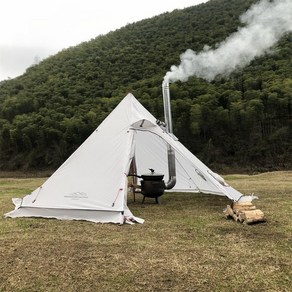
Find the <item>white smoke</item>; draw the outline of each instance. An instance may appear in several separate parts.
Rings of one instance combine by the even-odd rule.
[[[241,22],[246,26],[238,28],[238,30],[218,45],[216,49],[212,49],[206,45],[201,52],[197,53],[193,50],[189,49],[180,56],[182,63],[178,66],[172,66],[171,71],[167,72],[164,78],[164,82],[187,81],[188,77],[195,76],[200,77],[209,81],[213,80],[216,76],[227,76],[236,69],[241,68],[249,64],[254,58],[262,55],[275,45],[284,34],[292,31],[292,0],[275,0],[273,1],[263,0],[252,6],[245,14],[240,17]]]

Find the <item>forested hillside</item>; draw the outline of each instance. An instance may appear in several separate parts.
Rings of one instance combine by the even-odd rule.
[[[0,82],[0,169],[35,169],[54,168],[61,164],[87,137],[111,111],[128,92],[132,92],[139,101],[159,119],[163,119],[163,104],[161,90],[161,84],[164,76],[171,66],[180,63],[179,55],[189,48],[199,52],[206,44],[213,47],[235,31],[240,24],[239,17],[255,0],[212,0],[207,3],[181,10],[177,10],[135,23],[60,52],[27,69],[25,74],[17,78]],[[254,60],[250,65],[226,78],[220,79],[210,82],[194,77],[184,83],[179,82],[171,84],[171,92],[174,131],[177,137],[195,154],[204,162],[218,170],[223,171],[224,167],[261,170],[291,168],[292,146],[291,114],[292,86],[292,34],[286,34],[273,50],[273,53]]]

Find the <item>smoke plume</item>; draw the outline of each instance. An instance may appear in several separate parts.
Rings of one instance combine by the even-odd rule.
[[[200,77],[209,81],[213,80],[216,76],[227,76],[233,71],[248,65],[254,58],[264,54],[275,45],[284,34],[292,31],[292,0],[276,0],[272,1],[266,0],[262,0],[250,8],[245,14],[241,15],[240,20],[244,25],[222,42],[217,45],[215,49],[205,46],[203,51],[197,53],[193,50],[189,49],[180,56],[181,62],[179,66],[172,66],[170,71],[165,74],[164,82],[187,81],[188,77],[195,76]]]

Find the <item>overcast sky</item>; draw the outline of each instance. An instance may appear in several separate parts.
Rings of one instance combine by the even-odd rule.
[[[105,1],[93,0],[2,0],[0,6],[0,80],[13,78],[25,72],[25,69],[34,63],[56,53],[65,48],[76,45],[84,41],[87,41],[97,36],[119,28],[128,24],[166,12],[199,4],[208,0],[105,0]]]

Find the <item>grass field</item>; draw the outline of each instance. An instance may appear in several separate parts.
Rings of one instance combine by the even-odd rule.
[[[227,198],[218,196],[197,194],[164,194],[161,205],[153,204],[151,199],[146,199],[146,204],[142,206],[140,196],[134,203],[131,195],[127,203],[134,214],[145,219],[145,223],[132,225],[96,224],[88,222],[24,218],[14,219],[0,217],[0,291],[146,291],[292,291],[292,215],[292,172],[272,172],[252,176],[246,175],[229,175],[224,177],[230,184],[242,192],[256,194],[261,198],[254,204],[265,213],[268,222],[254,225],[244,225],[224,218],[222,211],[229,202]],[[1,215],[13,209],[11,198],[22,196],[30,192],[43,182],[43,178],[6,178],[0,179],[0,211]]]

